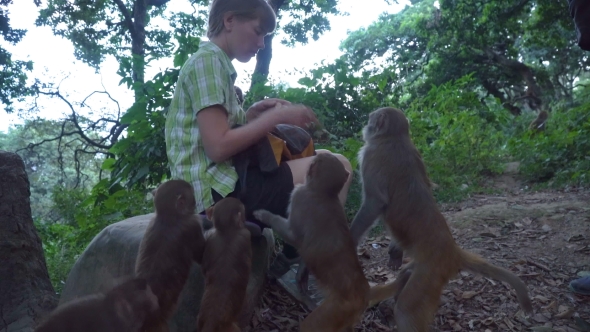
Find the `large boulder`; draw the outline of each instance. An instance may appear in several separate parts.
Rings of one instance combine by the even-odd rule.
[[[0,331],[32,331],[36,324],[49,312],[54,309],[57,303],[57,297],[51,284],[40,239],[34,225],[31,215],[29,182],[23,161],[17,154],[0,150]]]
[[[78,297],[106,290],[111,287],[119,278],[133,274],[136,259],[140,243],[149,222],[154,213],[130,218],[108,226],[95,237],[78,259],[69,274],[60,299],[60,305]],[[252,238],[253,258],[247,293],[247,302],[239,322],[241,327],[247,326],[261,295],[264,282],[274,244],[274,239],[270,229],[265,229],[262,236]],[[199,265],[194,263],[191,269],[190,275],[181,295],[177,311],[169,323],[170,332],[193,332],[196,327],[196,321],[204,288],[204,278]]]

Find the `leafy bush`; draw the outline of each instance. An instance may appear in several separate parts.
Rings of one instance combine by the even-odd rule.
[[[546,124],[545,132],[535,133],[527,129],[527,124],[533,119],[529,118],[520,119],[519,130],[514,137],[510,139],[508,147],[511,154],[521,162],[520,171],[527,181],[538,182],[545,182],[554,187],[566,185],[590,185],[590,101],[569,110],[564,106],[555,109],[550,114]],[[579,100],[590,100],[590,88],[588,88]]]
[[[79,190],[72,190],[56,187],[53,191],[54,209],[63,219],[56,223],[37,220],[35,224],[42,240],[46,260],[52,284],[59,294],[73,264],[92,239],[107,226],[111,224],[133,216],[150,213],[153,209],[151,200],[146,200],[146,192],[121,189],[107,196],[104,186],[108,180],[104,180],[90,193]]]
[[[467,76],[458,80],[433,87],[424,98],[414,100],[405,112],[411,122],[411,137],[424,158],[430,178],[442,188],[436,194],[442,199],[458,199],[470,192],[478,189],[478,183],[482,176],[501,173],[506,159],[506,136],[503,132],[503,128],[510,124],[512,117],[507,111],[499,107],[491,107],[481,102],[476,92],[468,88],[472,78]],[[460,189],[464,185],[468,185],[468,190]]]

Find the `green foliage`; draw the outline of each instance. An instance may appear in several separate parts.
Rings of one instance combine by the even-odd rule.
[[[23,159],[26,171],[29,178],[31,191],[31,205],[33,219],[56,220],[63,218],[53,208],[51,191],[56,185],[68,188],[88,189],[98,181],[101,163],[103,159],[102,155],[91,154],[81,152],[87,143],[77,136],[69,135],[59,138],[60,134],[75,131],[74,125],[70,122],[63,124],[57,121],[41,119],[26,120],[24,124],[11,127],[6,134],[0,136],[0,146],[4,150],[17,153]],[[88,122],[82,117],[79,122],[84,125]],[[38,145],[42,141],[44,145]]]
[[[12,106],[13,99],[17,99],[29,95],[33,92],[32,88],[27,85],[27,72],[32,71],[33,63],[30,61],[24,61],[14,60],[11,54],[2,47],[0,47],[0,103],[4,104],[6,112],[12,112]],[[11,0],[0,0],[0,35],[5,42],[15,44],[21,41],[27,30],[19,29],[13,29],[10,23],[9,12],[6,8],[14,2]]]
[[[301,0],[299,1],[285,1],[281,7],[279,13],[279,21],[283,21],[284,14],[287,14],[290,19],[286,24],[283,24],[282,30],[285,34],[285,38],[281,41],[284,44],[293,46],[297,43],[306,44],[310,38],[317,40],[321,34],[330,30],[330,23],[328,19],[328,15],[337,15],[341,14],[337,8],[337,0]]]
[[[418,98],[427,93],[432,85],[440,85],[474,72],[474,86],[481,95],[492,95],[503,103],[528,110],[527,100],[524,95],[526,89],[530,89],[547,104],[571,97],[574,79],[579,75],[578,68],[582,73],[590,71],[590,58],[575,43],[575,30],[565,1],[531,1],[441,0],[438,9],[434,0],[415,1],[399,13],[383,15],[367,28],[352,32],[341,46],[350,62],[358,69],[384,62],[399,76],[394,84],[397,88],[394,92],[399,101]]]
[[[432,180],[440,186],[448,190],[455,191],[465,184],[473,189],[477,188],[479,178],[484,175],[497,174],[504,170],[502,165],[506,158],[505,146],[507,138],[501,130],[510,123],[511,116],[504,110],[500,109],[492,110],[477,98],[477,94],[467,89],[472,81],[471,77],[466,77],[459,80],[447,83],[431,89],[425,97],[412,102],[406,112],[411,124],[411,133],[413,141],[421,152]]]
[[[78,231],[74,226],[61,224],[43,223],[35,220],[35,226],[40,237],[43,245],[44,254],[51,282],[58,295],[62,290],[70,270],[77,258],[85,247],[78,245]]]
[[[146,199],[146,193],[141,191],[131,191],[120,188],[107,195],[105,184],[109,182],[103,179],[91,192],[80,189],[66,189],[62,187],[55,187],[52,193],[54,203],[53,207],[59,215],[63,216],[60,222],[47,222],[43,220],[36,220],[35,225],[41,237],[43,243],[45,256],[52,283],[59,294],[72,266],[78,257],[94,237],[107,226],[115,222],[134,216],[151,213],[153,209],[151,200]],[[102,200],[100,204],[95,204],[95,197],[100,197]]]
[[[510,141],[508,147],[514,158],[521,161],[520,172],[527,180],[535,182],[543,182],[550,181],[549,184],[553,186],[573,185],[588,186],[590,182],[590,102],[590,89],[586,88],[580,99],[587,101],[580,106],[569,109],[566,107],[556,108],[551,112],[546,124],[546,131],[538,133],[534,133],[528,129],[528,122],[532,121],[531,117],[520,119],[517,133]]]

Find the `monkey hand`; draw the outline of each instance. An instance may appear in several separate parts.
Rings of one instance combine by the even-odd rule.
[[[262,209],[261,210],[257,210],[253,212],[254,217],[261,222],[267,225],[272,227],[271,221],[274,216],[275,215],[270,212],[266,210]]]

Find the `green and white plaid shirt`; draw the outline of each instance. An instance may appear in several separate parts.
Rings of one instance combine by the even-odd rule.
[[[231,159],[220,163],[215,163],[207,157],[197,123],[197,113],[204,108],[215,105],[222,105],[228,112],[228,126],[246,123],[245,113],[238,103],[234,88],[234,84],[237,74],[227,54],[215,44],[209,41],[200,43],[198,51],[190,57],[180,70],[179,76],[172,101],[167,115],[165,129],[166,150],[172,178],[185,180],[193,185],[197,204],[197,213],[214,204],[210,189],[213,189],[224,197],[234,190],[238,176],[232,164]]]

